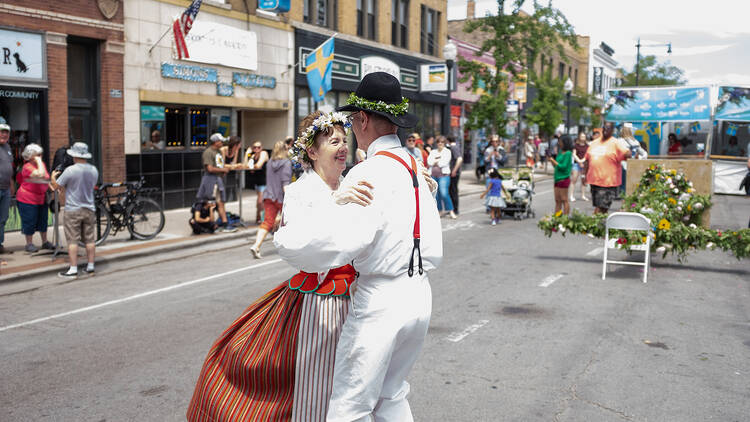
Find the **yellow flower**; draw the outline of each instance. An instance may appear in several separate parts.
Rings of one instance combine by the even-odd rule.
[[[660,174],[656,174],[655,177],[656,181],[657,180],[662,176]]]
[[[648,237],[644,236],[642,238],[642,243],[643,243],[645,244],[647,240],[647,238]]]
[[[670,222],[665,219],[661,219],[659,222],[658,227],[661,230],[669,230],[671,226]]]
[[[688,205],[687,208],[688,211],[691,211],[692,207],[692,205]]]
[[[560,217],[562,214],[562,210],[560,210],[555,213],[555,217]]]
[[[673,175],[677,174],[676,173],[676,170],[673,169],[669,172]]]
[[[668,197],[668,201],[673,205],[676,205],[677,203],[677,201],[675,199],[670,197],[669,199]]]
[[[654,192],[657,190],[655,188],[651,188],[650,191],[650,192]]]

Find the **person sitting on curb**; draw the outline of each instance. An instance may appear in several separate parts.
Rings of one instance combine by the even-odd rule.
[[[189,223],[192,229],[193,233],[197,235],[207,233],[213,234],[219,226],[215,221],[214,211],[216,207],[216,202],[204,200],[195,203],[191,209],[191,216]]]
[[[58,275],[63,278],[76,278],[78,274],[77,260],[78,256],[78,243],[82,241],[85,245],[88,263],[84,270],[86,274],[93,275],[95,271],[94,263],[95,257],[95,230],[96,220],[95,213],[94,190],[99,174],[97,168],[87,162],[91,157],[87,144],[78,141],[67,152],[73,159],[75,164],[62,171],[53,171],[50,184],[53,189],[64,191],[65,195],[64,217],[63,224],[67,243],[70,266],[67,271],[62,271]]]

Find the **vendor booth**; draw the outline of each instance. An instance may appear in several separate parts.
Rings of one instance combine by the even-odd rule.
[[[719,86],[718,91],[718,99],[715,111],[714,142],[710,157],[715,163],[714,192],[730,194],[744,195],[743,191],[738,188],[747,171],[747,160],[750,155],[750,87],[741,87]]]

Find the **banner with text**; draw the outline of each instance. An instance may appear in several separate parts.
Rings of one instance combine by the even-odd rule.
[[[607,120],[632,122],[641,121],[691,121],[710,120],[711,113],[709,87],[669,87],[667,88],[651,88],[608,90],[604,113]]]

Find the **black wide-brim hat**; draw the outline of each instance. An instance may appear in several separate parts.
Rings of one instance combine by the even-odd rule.
[[[402,99],[400,82],[393,76],[384,72],[373,72],[364,76],[357,88],[354,94],[355,95],[366,100],[375,102],[382,101],[387,104],[398,105],[402,103]],[[394,124],[400,127],[409,128],[414,127],[418,120],[416,116],[407,112],[403,114],[395,115],[386,111],[382,111],[368,108],[364,108],[353,104],[350,104],[337,108],[337,111],[343,111],[352,112],[363,111],[379,115],[387,119]]]

